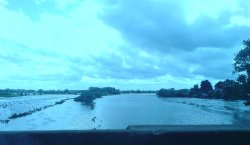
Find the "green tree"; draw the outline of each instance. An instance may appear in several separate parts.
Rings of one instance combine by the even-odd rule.
[[[201,81],[200,89],[201,91],[202,92],[206,94],[210,91],[214,90],[213,89],[212,85],[211,84],[208,80],[204,80],[206,81]]]
[[[224,81],[224,88],[223,86],[224,97],[227,99],[240,99],[245,97],[244,92],[243,93],[242,88],[239,83],[234,81],[235,80],[230,80],[226,79],[228,80]]]
[[[240,74],[237,79],[237,80],[240,84],[244,84],[243,85],[247,83],[247,76],[243,74]]]
[[[193,97],[199,97],[200,96],[200,92],[199,94],[200,90],[199,85],[197,84],[193,86],[194,87],[190,89],[190,91],[189,95]]]
[[[243,46],[244,44],[245,48],[240,50],[235,56],[234,61],[235,61],[234,66],[234,73],[236,73],[240,75],[245,75],[247,78],[247,80],[250,76],[250,40],[248,39],[243,41]]]
[[[224,82],[220,81],[219,82],[215,84],[214,88],[216,89],[214,90],[220,90],[224,88]]]
[[[240,50],[235,56],[234,61],[235,61],[233,65],[234,66],[234,70],[233,72],[234,74],[238,74],[238,78],[237,80],[243,89],[246,96],[250,94],[250,39],[242,41],[245,48]]]
[[[39,95],[41,95],[45,92],[44,91],[43,89],[39,89],[38,92]]]

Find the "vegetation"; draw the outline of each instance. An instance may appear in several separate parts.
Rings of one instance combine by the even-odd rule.
[[[78,97],[74,99],[74,101],[79,102],[81,102],[87,105],[93,106],[94,104],[93,100],[94,101],[97,98],[99,98],[103,96],[119,94],[121,93],[120,90],[116,89],[112,87],[107,87],[101,88],[95,87],[91,87],[87,90],[83,91],[81,95]]]
[[[203,98],[224,99],[242,99],[249,100],[245,102],[245,105],[250,105],[250,100],[249,102],[250,94],[250,41],[249,39],[242,42],[245,48],[239,51],[235,56],[234,61],[234,65],[233,63],[234,69],[233,74],[238,75],[237,81],[228,79],[224,81],[219,81],[219,82],[215,84],[214,89],[211,84],[208,80],[201,81],[200,86],[198,84],[194,85],[191,89],[184,89],[180,90],[170,89],[161,89],[156,93],[160,97],[192,97]]]
[[[38,95],[55,94],[80,94],[84,91],[80,90],[67,90],[69,89],[61,90],[45,90],[41,89],[37,90],[32,90],[16,89],[3,89],[5,90],[0,90],[0,97],[10,97],[21,96],[34,95]]]
[[[12,97],[17,96],[17,93],[12,92],[8,89],[4,90],[0,90],[0,97]]]
[[[189,90],[187,89],[176,90],[173,88],[169,89],[160,89],[157,93],[158,96],[163,97],[186,97],[190,96],[187,94],[189,94]]]
[[[130,94],[128,93],[138,94],[151,93],[155,93],[158,91],[146,90],[124,90],[120,92],[123,94]]]

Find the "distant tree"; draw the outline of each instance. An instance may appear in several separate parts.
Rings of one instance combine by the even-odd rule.
[[[160,89],[157,93],[158,96],[163,97],[174,97],[175,95],[175,89],[171,88],[173,89]]]
[[[189,97],[190,96],[195,97],[199,97],[200,93],[199,95],[200,89],[198,84],[197,84],[193,86],[194,87],[190,89]]]
[[[65,93],[63,94],[68,94],[69,92],[68,88],[67,90],[66,88],[63,92]]]
[[[99,98],[103,96],[109,95],[113,95],[120,94],[120,90],[118,89],[116,89],[112,87],[107,87],[101,88],[95,87],[91,87],[87,90],[82,91],[82,94],[78,97],[77,97],[74,99],[75,101],[84,103],[88,105],[92,105],[94,100],[97,98]]]
[[[246,96],[250,94],[250,39],[242,41],[245,48],[240,50],[235,56],[234,61],[235,61],[233,65],[234,65],[234,69],[233,73],[236,74],[238,74],[238,78],[237,80],[240,84],[244,91],[245,95]]]
[[[224,85],[224,82],[220,81],[219,82],[215,84],[214,88],[216,89],[214,90],[219,90],[223,89]]]
[[[163,89],[160,89],[157,93],[158,96],[163,97],[165,96],[165,92],[168,90],[161,88]]]
[[[248,78],[250,77],[250,40],[248,39],[243,41],[243,46],[244,44],[245,48],[239,51],[235,56],[234,61],[235,61],[234,66],[234,73],[238,73],[239,75],[243,74],[244,75]]]
[[[43,89],[39,89],[38,92],[39,95],[41,95],[45,92],[44,91]]]
[[[176,90],[176,96],[179,97],[188,97],[189,95],[189,89],[179,89],[181,90]]]
[[[212,85],[211,84],[208,80],[204,80],[206,81],[201,81],[200,90],[202,92],[206,94],[210,91],[214,90],[213,89]]]
[[[196,86],[195,84],[193,88],[192,88],[194,92],[199,92],[200,88],[199,90],[199,85],[197,83]]]
[[[245,95],[243,89],[239,83],[233,80],[227,80],[229,79],[225,80],[227,81],[221,82],[220,87],[221,85],[220,90],[221,90],[223,94],[223,98],[226,99],[241,99],[245,98]]]

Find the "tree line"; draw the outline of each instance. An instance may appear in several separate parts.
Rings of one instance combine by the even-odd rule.
[[[121,92],[120,90],[113,87],[106,87],[102,88],[96,87],[91,87],[87,90],[84,90],[80,96],[75,98],[74,101],[79,102],[85,103],[85,104],[89,105],[93,105],[93,101],[97,98],[99,98],[103,96],[112,95],[120,94]]]
[[[249,39],[243,41],[244,48],[242,49],[236,54],[235,55],[233,67],[234,69],[232,74],[237,75],[237,79],[235,80],[226,79],[225,81],[220,81],[214,85],[214,88],[212,85],[208,80],[201,81],[199,86],[198,84],[194,85],[191,89],[185,89],[175,90],[174,88],[170,89],[161,89],[156,93],[160,97],[192,97],[203,98],[224,99],[234,99],[232,100],[239,99],[243,99],[248,100],[250,99],[250,40]],[[250,103],[249,101],[245,103],[247,104]]]
[[[37,90],[33,90],[17,89],[0,89],[0,97],[8,97],[23,96],[38,95],[55,94],[80,94],[84,91],[82,90],[71,90],[67,89],[63,90],[57,89],[59,90],[45,90],[41,89]]]

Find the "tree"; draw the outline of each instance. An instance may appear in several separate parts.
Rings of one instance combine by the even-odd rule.
[[[243,74],[240,74],[237,79],[237,80],[240,84],[244,84],[243,85],[247,83],[247,76]]]
[[[238,74],[238,78],[237,80],[242,86],[243,89],[244,87],[244,92],[246,96],[250,94],[250,39],[242,41],[245,48],[240,50],[235,56],[234,61],[235,61],[233,65],[234,66],[234,70],[233,72],[234,74]]]
[[[66,88],[63,92],[65,93],[63,94],[69,94],[69,90],[67,89]]]
[[[246,76],[248,79],[250,76],[250,40],[248,39],[243,41],[243,46],[244,44],[245,48],[240,50],[235,56],[234,61],[236,62],[232,65],[234,65],[234,69],[233,73],[237,73],[238,75],[242,75],[242,74]]]
[[[224,88],[224,82],[220,81],[219,82],[215,84],[214,88],[216,89],[214,90],[220,90]]]
[[[206,94],[210,91],[214,90],[213,89],[212,85],[211,84],[208,80],[204,80],[206,81],[201,81],[200,89],[201,91],[202,92]]]
[[[194,87],[190,89],[189,96],[195,97],[199,97],[200,94],[198,93],[200,92],[199,85],[197,84],[193,86]]]
[[[230,80],[226,80],[225,82],[226,88],[225,86],[226,97],[229,97],[229,99],[240,99],[238,98],[244,99],[245,97],[246,96],[243,88],[242,85],[238,84],[240,83],[235,81]]]
[[[45,92],[44,91],[43,89],[39,89],[38,92],[39,95],[41,95]]]

